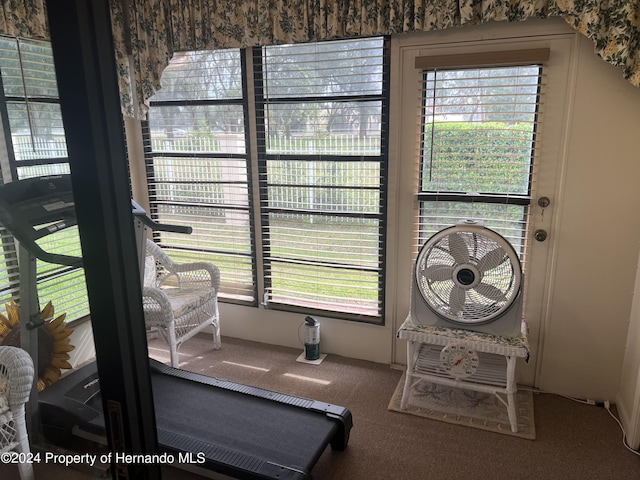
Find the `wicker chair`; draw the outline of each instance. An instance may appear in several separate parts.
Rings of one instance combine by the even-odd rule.
[[[0,346],[0,454],[11,451],[26,454],[30,454],[30,449],[25,416],[25,405],[29,398],[33,382],[34,370],[32,359],[27,352],[17,347],[5,346]],[[34,478],[32,463],[20,462],[18,466],[20,478],[25,480]]]
[[[143,292],[143,304],[146,327],[150,329],[156,328],[169,346],[172,367],[179,368],[178,350],[181,344],[209,326],[213,328],[214,350],[221,347],[218,301],[217,297],[220,284],[220,275],[218,267],[207,262],[176,263],[154,242],[147,240]]]

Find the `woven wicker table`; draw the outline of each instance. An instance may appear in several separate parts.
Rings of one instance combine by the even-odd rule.
[[[524,319],[522,323],[521,336],[515,337],[499,336],[462,329],[456,329],[431,325],[423,325],[414,323],[410,314],[397,332],[397,338],[407,340],[407,363],[406,376],[401,403],[402,410],[407,407],[410,389],[417,381],[424,380],[432,383],[494,394],[507,408],[509,421],[513,432],[518,432],[515,395],[517,390],[515,375],[517,358],[523,358],[528,361],[529,355],[529,346],[527,338],[527,326]],[[477,353],[479,361],[477,368],[473,374],[465,378],[454,378],[441,365],[440,356],[443,348],[451,345],[463,345]]]

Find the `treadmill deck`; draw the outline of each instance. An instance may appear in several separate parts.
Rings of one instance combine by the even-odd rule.
[[[311,479],[311,470],[328,444],[340,451],[346,447],[352,423],[351,411],[343,407],[218,379],[170,367],[154,360],[150,360],[151,378],[154,398],[159,447],[163,451],[174,453],[189,452],[199,462],[197,466],[238,478],[255,479]],[[40,396],[39,406],[44,435],[52,436],[69,434],[73,425],[94,435],[104,435],[104,421],[100,396],[96,364],[92,363],[65,377],[42,392]]]

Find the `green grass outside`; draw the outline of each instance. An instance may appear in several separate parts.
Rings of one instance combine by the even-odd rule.
[[[272,219],[271,228],[271,256],[275,258],[325,263],[332,260],[345,264],[373,269],[378,268],[377,249],[378,224],[328,224],[305,222],[299,220],[295,223]],[[430,171],[441,176],[439,184],[464,188],[472,184],[489,188],[516,182],[519,186],[524,179],[524,164],[510,165],[499,160],[507,154],[526,157],[526,148],[530,148],[530,132],[517,132],[517,126],[512,126],[498,134],[498,146],[487,149],[481,161],[487,166],[472,176],[465,158],[472,156],[478,147],[471,147],[467,137],[477,139],[478,131],[470,131],[459,125],[443,124],[437,128],[442,138],[451,137],[455,148],[439,152],[438,161]],[[272,288],[278,292],[295,291],[301,296],[342,298],[347,304],[353,301],[377,308],[378,273],[374,271],[353,272],[347,269],[327,266],[314,266],[308,273],[318,281],[310,283],[296,275],[299,269],[288,264],[274,261],[271,278]],[[192,256],[184,253],[176,254],[176,260],[185,261],[189,259],[211,261],[220,267],[223,279],[234,274],[239,270],[246,271],[244,278],[251,282],[250,242],[248,221],[234,226],[226,224],[224,217],[211,216],[202,225],[195,223],[193,235],[167,236],[169,244],[203,251]],[[442,228],[457,219],[470,217],[491,219],[503,206],[484,206],[480,204],[441,204],[436,206],[437,211],[425,210],[425,225]],[[86,310],[71,306],[80,294],[86,296],[83,282],[76,278],[65,280],[58,278],[41,292],[41,296],[52,295],[59,300],[69,298],[69,308],[77,308],[78,315]],[[516,242],[520,242],[518,231],[522,227],[523,207],[510,208],[505,222],[487,222],[489,226]],[[79,248],[69,253],[68,248],[74,241],[71,234],[49,240],[51,249],[62,253],[79,254]],[[162,221],[180,224],[189,224],[198,216],[176,214],[163,215]],[[367,177],[354,176],[354,164],[350,163],[342,180],[356,186]],[[321,148],[320,139],[295,139],[294,148]],[[247,231],[247,237],[243,243],[228,241],[240,231]],[[290,174],[278,162],[276,171],[286,180]],[[489,140],[498,126],[489,124],[484,134]],[[187,194],[198,196],[199,190],[191,185]],[[38,270],[45,272],[51,268],[39,262]],[[433,178],[423,177],[426,186],[433,183]],[[338,178],[342,173],[337,170],[330,173]],[[296,236],[291,233],[294,225],[299,231]],[[221,194],[219,189],[213,191],[217,197]],[[351,192],[348,201],[355,201]],[[298,162],[294,162],[295,168],[301,168]],[[303,198],[295,201],[300,202],[308,201]]]

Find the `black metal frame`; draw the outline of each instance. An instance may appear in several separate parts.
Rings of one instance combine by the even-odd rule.
[[[97,0],[46,0],[47,9],[64,125],[67,137],[69,160],[90,303],[91,315],[110,451],[153,454],[158,451],[154,407],[151,386],[134,228],[130,199],[125,141],[116,73],[108,2]],[[142,465],[113,464],[112,478],[160,478],[160,465]]]

